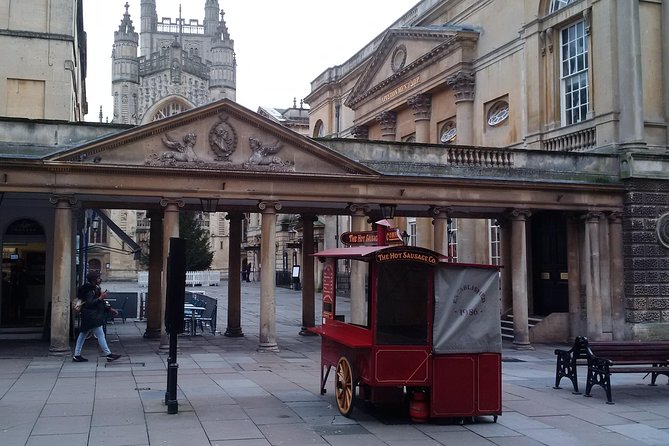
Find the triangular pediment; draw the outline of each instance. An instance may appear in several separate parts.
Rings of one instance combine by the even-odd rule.
[[[308,174],[377,174],[372,170],[345,157],[320,144],[229,100],[226,99],[90,142],[69,151],[50,157],[50,161],[112,166],[176,169],[190,169],[202,171],[273,172]]]
[[[346,102],[347,107],[355,109],[368,98],[403,91],[411,88],[411,82],[419,83],[421,79],[414,79],[423,67],[434,63],[436,59],[442,58],[464,47],[473,48],[478,38],[478,32],[466,27],[452,26],[432,26],[428,27],[395,28],[388,30],[371,58],[369,63],[355,85]],[[466,54],[472,53],[466,50]]]

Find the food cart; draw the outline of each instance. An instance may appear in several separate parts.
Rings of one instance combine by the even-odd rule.
[[[356,246],[325,250],[314,254],[323,262],[322,291],[322,322],[312,330],[321,336],[321,394],[326,394],[326,384],[331,368],[335,368],[335,396],[340,414],[350,416],[355,398],[374,404],[408,401],[411,420],[424,422],[430,418],[464,418],[485,415],[493,416],[495,422],[501,411],[501,340],[498,266],[451,263],[435,251],[409,246]],[[337,299],[337,265],[352,262],[365,262],[366,288],[363,298],[362,309],[347,315],[348,299]]]

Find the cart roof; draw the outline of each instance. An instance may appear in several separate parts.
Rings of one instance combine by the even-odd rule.
[[[388,246],[354,246],[356,247],[334,248],[328,249],[312,254],[315,256],[322,258],[326,257],[341,258],[356,258],[365,257],[377,251],[389,248]]]
[[[440,259],[444,259],[442,255],[436,252],[422,248],[411,246],[352,246],[354,247],[334,248],[328,249],[318,252],[313,255],[322,259],[327,257],[334,258],[350,258],[362,260],[367,260],[372,256],[370,255],[383,250],[401,250],[418,251],[431,254]]]

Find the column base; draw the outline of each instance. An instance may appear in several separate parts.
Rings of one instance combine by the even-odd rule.
[[[300,336],[317,336],[317,334],[310,331],[309,332],[309,328],[314,328],[312,327],[302,327],[299,333]]]
[[[244,335],[241,328],[231,328],[227,327],[224,336],[229,337],[244,337]]]
[[[275,343],[260,343],[257,349],[258,352],[278,352],[279,348],[277,344]]]
[[[534,350],[534,347],[528,342],[515,342],[514,340],[514,349],[519,350]]]
[[[160,333],[160,329],[148,329],[148,327],[142,337],[150,339],[155,339],[160,338],[161,334]]]
[[[57,347],[53,346],[49,348],[48,356],[68,356],[72,354],[72,352],[69,346],[66,347],[60,346]]]

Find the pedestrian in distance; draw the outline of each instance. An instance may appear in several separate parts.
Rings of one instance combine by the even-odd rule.
[[[88,273],[86,278],[87,282],[80,287],[77,292],[77,297],[83,301],[81,309],[81,318],[80,331],[76,342],[73,360],[75,362],[86,362],[89,360],[81,356],[81,350],[88,334],[91,333],[95,336],[101,349],[106,357],[108,362],[113,361],[121,357],[120,355],[112,353],[107,344],[103,326],[106,316],[106,306],[105,299],[107,291],[102,292],[100,287],[101,279],[99,271],[92,271]]]

